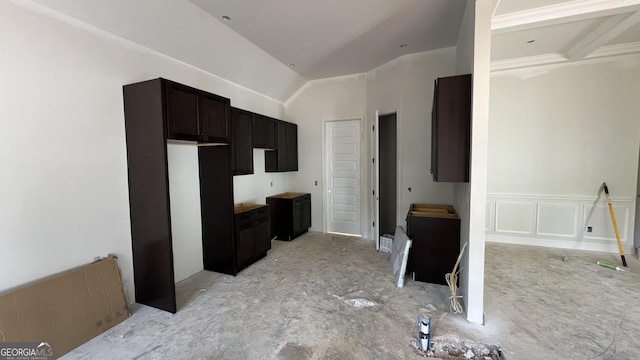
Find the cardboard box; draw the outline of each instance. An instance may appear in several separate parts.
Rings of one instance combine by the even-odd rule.
[[[54,357],[57,358],[121,322],[129,316],[115,257],[111,255],[94,262],[11,290],[0,295],[0,342],[46,342],[53,346]]]

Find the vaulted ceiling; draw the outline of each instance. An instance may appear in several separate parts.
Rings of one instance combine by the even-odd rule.
[[[321,1],[263,0],[190,0],[214,17],[225,22],[225,24],[309,80],[365,72],[392,60],[402,55],[455,46],[466,5],[465,0],[325,0]]]
[[[366,72],[403,55],[455,46],[467,0],[190,0],[11,0],[30,7],[35,3],[55,11],[54,16],[62,18],[68,16],[126,39],[281,101],[285,101],[308,80]],[[491,0],[495,6],[492,22],[492,70],[494,74],[527,71],[540,71],[541,66],[556,66],[578,61],[601,61],[640,53],[640,0]],[[527,70],[533,65],[538,67],[534,70]]]

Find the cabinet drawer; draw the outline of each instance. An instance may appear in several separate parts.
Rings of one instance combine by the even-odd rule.
[[[269,208],[267,207],[262,207],[255,210],[254,211],[254,218],[256,221],[261,220],[267,219],[269,216]]]

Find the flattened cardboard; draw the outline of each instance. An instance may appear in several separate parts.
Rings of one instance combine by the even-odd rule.
[[[0,342],[47,342],[53,346],[55,358],[61,356],[126,319],[129,315],[124,295],[115,257],[109,256],[92,263],[43,279],[9,291],[0,295]]]

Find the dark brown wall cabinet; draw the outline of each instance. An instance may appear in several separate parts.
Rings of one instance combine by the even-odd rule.
[[[435,182],[469,182],[470,132],[472,80],[471,75],[460,75],[451,77],[439,78],[435,80],[434,98],[432,112],[432,131],[431,172]]]
[[[458,256],[460,247],[460,219],[451,205],[412,204],[407,215],[407,236],[413,240],[408,265],[408,272],[414,272],[414,280],[446,285],[445,274],[452,271]]]
[[[276,126],[277,120],[258,114],[254,114],[253,121],[253,148],[273,149],[277,149],[276,134]]]
[[[160,79],[163,85],[165,93],[167,130],[167,138],[171,139],[204,142],[218,142],[225,143],[229,142],[230,133],[229,128],[229,99],[205,92],[191,87],[166,80]]]
[[[254,114],[250,112],[235,108],[231,108],[232,119],[231,123],[232,131],[233,163],[234,165],[233,174],[238,175],[253,174],[253,153],[252,138],[254,118]]]
[[[285,240],[290,241],[302,234],[308,231],[311,226],[311,196],[307,193],[284,193],[267,197],[267,203],[271,208],[271,236],[281,240]]]
[[[265,256],[271,247],[269,213],[269,207],[265,205],[252,209],[236,212],[235,216],[236,248],[237,250],[235,254],[236,272],[243,269]]]
[[[270,151],[265,153],[265,172],[272,172],[298,171],[298,150],[297,129],[297,125],[295,124],[282,121],[277,121],[276,128],[276,136],[277,144],[276,151]]]
[[[157,79],[123,86],[128,171],[130,216],[136,302],[175,313],[176,306],[167,158],[167,139],[195,140],[203,142],[228,140],[228,114],[229,100],[163,79]],[[198,147],[203,231],[203,261],[205,270],[216,270],[217,242],[232,244],[233,200],[231,165],[231,152],[228,146]]]

